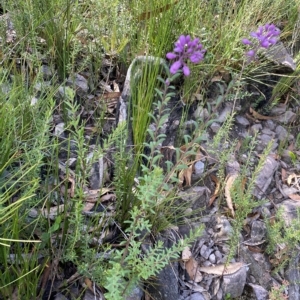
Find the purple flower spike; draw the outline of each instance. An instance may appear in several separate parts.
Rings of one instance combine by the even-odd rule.
[[[242,38],[242,43],[245,45],[252,45],[252,42],[248,39],[244,38],[243,40]]]
[[[187,36],[181,35],[175,45],[173,52],[167,53],[166,57],[170,60],[176,59],[176,61],[171,65],[170,70],[171,74],[174,74],[181,69],[182,69],[184,76],[190,76],[190,69],[186,63],[189,59],[191,63],[198,63],[203,60],[206,51],[203,47],[198,38],[191,40],[191,38],[188,34]]]
[[[246,38],[242,39],[242,43],[245,45],[253,46],[246,54],[250,59],[251,60],[256,58],[257,50],[258,52],[259,48],[263,48],[267,49],[273,45],[275,45],[279,39],[280,31],[274,24],[267,24],[263,26],[259,26],[258,30],[255,32],[251,32],[250,35],[251,36],[253,41],[251,41],[247,39]]]

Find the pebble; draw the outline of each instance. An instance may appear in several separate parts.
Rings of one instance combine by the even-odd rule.
[[[287,140],[289,136],[287,131],[283,126],[279,125],[280,126],[277,126],[275,131],[278,139],[281,141]]]
[[[242,116],[237,116],[236,119],[237,123],[243,126],[249,126],[250,124],[250,123],[247,118],[246,118]]]

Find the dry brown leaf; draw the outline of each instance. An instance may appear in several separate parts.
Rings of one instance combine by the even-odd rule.
[[[93,284],[91,280],[89,278],[85,277],[84,280],[85,283],[88,288],[93,292]]]
[[[100,200],[101,202],[114,201],[116,200],[116,195],[112,193],[111,193],[101,196]]]
[[[257,246],[249,246],[248,244],[248,248],[251,252],[258,253],[263,253],[264,251],[260,248]]]
[[[195,158],[196,162],[197,161],[201,160],[203,157],[203,155],[201,151],[200,146],[197,150]]]
[[[254,109],[250,107],[250,110],[249,110],[251,114],[252,114],[255,119],[262,120],[267,120],[276,119],[276,117],[265,116],[260,114],[254,110]]]
[[[207,274],[222,275],[228,275],[232,274],[236,272],[240,269],[246,265],[242,262],[237,262],[235,263],[231,263],[227,265],[222,264],[220,265],[205,267],[199,267],[199,270],[202,272],[209,273]]]
[[[287,181],[288,185],[297,184],[298,182],[298,177],[300,180],[300,175],[296,175],[295,173],[291,174],[290,174],[287,179]],[[294,180],[294,184],[293,182]]]
[[[182,188],[184,183],[184,186],[191,186],[191,177],[192,175],[194,162],[187,163],[186,159],[185,162],[183,159],[183,163],[189,164],[189,167],[180,171],[178,175],[179,182],[178,184],[179,188]]]
[[[186,262],[191,259],[192,255],[191,251],[189,247],[185,247],[183,251],[182,252],[182,261]]]
[[[101,188],[103,189],[91,190],[86,190],[84,193],[85,201],[90,202],[96,202],[100,199],[101,199],[100,197],[112,191],[112,188]],[[104,200],[102,201],[106,201],[108,200]]]
[[[295,150],[295,146],[293,142],[287,147],[287,151],[288,150],[293,152]]]
[[[232,187],[235,180],[238,176],[238,174],[232,174],[227,177],[225,188],[225,192],[226,202],[229,209],[230,210],[233,217],[235,216],[235,214],[233,206],[232,199],[230,194],[230,190]]]
[[[281,170],[281,178],[282,182],[284,182],[285,183],[287,179],[287,172],[283,167]]]
[[[214,181],[215,185],[216,185],[215,190],[213,194],[210,198],[208,205],[208,207],[210,207],[216,198],[219,194],[220,188],[220,182],[216,176],[212,174],[210,176],[213,181]]]
[[[74,177],[73,179],[70,175],[68,178],[68,179],[71,184],[70,190],[69,188],[68,191],[70,193],[70,197],[73,198],[75,194],[75,182]]]
[[[61,205],[56,206],[49,209],[46,208],[42,210],[41,211],[42,216],[46,217],[47,218],[51,218],[49,219],[54,220],[58,214],[63,212],[65,208],[65,204],[61,204]]]
[[[189,187],[190,185],[191,187],[191,178],[193,171],[193,164],[191,164],[188,168],[184,170],[184,176],[186,184],[185,185]]]
[[[99,97],[95,99],[99,101],[102,99],[100,98],[107,99],[112,99],[119,98],[121,96],[121,92],[109,92],[104,94],[100,97]]]
[[[211,80],[211,82],[218,82],[222,81],[222,76],[221,75],[218,75],[214,76]]]
[[[201,282],[203,277],[199,270],[199,267],[197,262],[192,256],[185,264],[185,267],[188,274],[192,281],[193,280],[195,282]]]
[[[300,201],[300,195],[296,194],[289,194],[288,197],[295,201]]]
[[[73,177],[72,176],[68,176],[67,180],[71,183],[70,188],[67,189],[68,195],[72,198],[74,197],[75,191],[75,181]],[[65,185],[61,185],[60,190],[61,190],[61,194],[64,195],[65,193]],[[63,181],[65,179],[64,176],[61,175],[60,177]]]
[[[94,207],[95,203],[91,202],[86,202],[84,205],[83,209],[82,210],[82,211],[87,212],[89,211]]]

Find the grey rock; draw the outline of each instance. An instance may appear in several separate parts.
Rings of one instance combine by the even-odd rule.
[[[276,64],[283,67],[281,68],[284,70],[288,70],[291,72],[296,70],[296,64],[294,60],[287,50],[287,49],[284,44],[280,41],[279,40],[276,44],[265,50],[263,50],[264,55],[270,60]]]
[[[213,250],[209,248],[205,245],[203,245],[200,250],[200,252],[201,256],[205,258],[206,259],[208,259],[210,254],[212,251]]]
[[[283,114],[287,111],[287,105],[285,104],[278,104],[277,106],[273,107],[270,113],[272,114],[270,115],[279,116]]]
[[[5,82],[1,84],[0,87],[1,91],[3,94],[7,94],[11,91],[12,87],[11,84],[7,83],[9,82]]]
[[[266,145],[274,138],[268,134],[263,134],[259,136],[260,141],[265,145]]]
[[[278,167],[278,163],[271,155],[267,156],[266,160],[263,166],[256,179],[255,184],[256,184],[252,194],[258,198],[258,199],[262,199],[271,182],[272,182],[273,176]]]
[[[104,298],[101,296],[96,296],[93,292],[88,289],[87,289],[84,294],[83,298],[81,299],[86,300],[101,300]]]
[[[242,295],[246,281],[247,273],[247,267],[242,267],[236,272],[232,274],[225,275],[223,276],[223,280],[221,286],[223,291],[223,295],[230,294],[231,298],[236,298]]]
[[[223,292],[221,288],[220,288],[218,292],[217,291],[216,299],[219,300],[223,300],[224,298],[223,296]]]
[[[36,103],[37,105],[37,103],[39,99],[35,97],[32,97],[31,100],[31,106],[34,106]]]
[[[289,294],[289,300],[299,300],[300,298],[300,285],[299,287],[300,280],[299,261],[300,261],[299,256],[299,252],[297,252],[296,256],[291,258],[289,262],[289,264],[287,272],[287,276],[289,283],[289,288],[288,286]]]
[[[288,164],[292,163],[291,155],[292,155],[290,150],[283,150],[281,157],[281,158],[284,162],[284,163]]]
[[[247,126],[251,125],[250,124],[250,123],[247,118],[238,115],[236,118],[236,122],[241,125],[246,127]]]
[[[67,298],[61,293],[57,293],[55,296],[54,300],[68,300],[68,298]],[[84,300],[88,300],[88,298],[84,298]],[[98,299],[100,299],[99,297]]]
[[[283,193],[285,197],[289,197],[287,196],[291,194],[296,194],[298,191],[298,189],[294,187],[289,187],[285,185],[283,185],[282,188]]]
[[[296,114],[294,112],[290,111],[286,111],[285,113],[277,117],[277,120],[280,122],[284,124],[288,124],[292,122],[296,119]]]
[[[223,257],[222,253],[218,250],[215,252],[215,255],[217,259],[217,264],[220,264],[223,258]]]
[[[224,216],[219,216],[221,217],[217,217],[216,221],[216,225],[215,227],[216,233],[214,234],[214,238],[216,242],[226,241],[229,240],[232,233],[232,227],[228,219]],[[223,246],[225,246],[224,244]]]
[[[208,118],[209,116],[208,110],[207,109],[202,107],[203,106],[198,106],[194,113],[194,115],[195,119],[199,119],[204,120]]]
[[[220,130],[221,127],[219,123],[215,122],[213,122],[210,127],[213,132],[216,133]]]
[[[273,131],[266,127],[267,128],[263,128],[261,132],[264,134],[268,135],[273,136],[275,135],[274,131]]]
[[[183,201],[188,202],[190,207],[194,210],[200,208],[206,208],[207,204],[209,200],[209,197],[211,193],[209,189],[206,187],[199,186],[195,186],[188,189],[179,193],[179,196]]]
[[[249,283],[248,285],[252,288],[256,298],[256,300],[267,300],[269,294],[267,290],[261,286],[256,284]]]
[[[275,131],[278,139],[281,141],[287,140],[289,136],[287,130],[283,127],[280,125],[278,126],[277,126]]]
[[[237,160],[233,157],[227,162],[226,167],[226,174],[228,175],[233,174],[237,174],[240,170],[240,165]]]
[[[292,220],[293,220],[299,217],[297,211],[299,211],[300,207],[300,201],[286,200],[281,203],[278,206],[283,208],[282,215],[282,217],[287,227],[291,225]]]
[[[270,120],[266,120],[265,125],[266,127],[273,131],[275,129],[276,125],[274,122],[275,121]]]
[[[75,78],[70,78],[67,80],[68,84],[69,84],[72,86],[74,85],[76,89],[77,94],[82,97],[83,96],[85,96],[88,92],[88,83],[87,79],[83,76],[79,74],[75,74]]]
[[[272,285],[272,279],[270,275],[270,271],[271,271],[266,264],[259,262],[254,258],[253,253],[249,251],[247,246],[241,245],[239,249],[240,251],[240,255],[243,261],[248,265],[249,269],[249,275],[251,275],[258,281],[259,285],[260,285],[267,289],[270,289]]]
[[[253,134],[262,130],[262,126],[260,122],[259,124],[255,124],[252,126],[251,127],[251,131]]]
[[[43,75],[44,80],[49,80],[53,77],[53,73],[51,69],[48,65],[42,65],[41,67],[41,71]]]
[[[108,169],[107,161],[101,155],[100,157],[96,159],[97,155],[96,153],[92,152],[88,154],[87,158],[87,162],[95,161],[92,165],[89,176],[89,181],[91,189],[96,190],[96,189],[100,189],[103,185],[103,184],[109,180],[109,176]]]
[[[178,264],[179,263],[175,262],[168,265],[161,271],[159,273],[154,280],[150,281],[147,288],[147,292],[153,299],[158,300],[180,300],[181,298],[179,293],[178,276],[179,278],[178,271]]]
[[[210,253],[209,260],[212,264],[214,264],[216,263],[216,257],[214,253],[212,253],[211,255]]]
[[[40,82],[36,82],[34,86],[34,90],[37,91],[42,91],[43,89],[51,86],[51,82],[49,81],[44,81]]]
[[[266,236],[266,227],[264,222],[258,220],[254,220],[251,227],[251,238],[254,243],[256,243],[260,242],[264,240]]]
[[[195,293],[190,296],[184,299],[187,300],[206,300],[204,296],[200,293],[196,292],[198,293]]]
[[[143,298],[144,294],[143,290],[139,287],[138,286],[134,287],[128,296],[126,296],[125,300],[141,300]]]
[[[194,171],[196,175],[199,175],[203,173],[204,172],[205,164],[201,161],[197,161],[194,165]]]
[[[64,125],[66,124],[62,123],[60,123],[56,125],[54,131],[54,135],[60,137],[64,135]]]
[[[229,114],[231,114],[233,105],[232,103],[228,102],[224,108],[219,115],[219,118],[218,116],[217,120],[219,123],[224,123],[226,120]]]

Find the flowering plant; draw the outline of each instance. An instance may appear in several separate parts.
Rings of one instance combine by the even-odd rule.
[[[204,57],[206,51],[203,47],[198,38],[191,40],[191,38],[188,34],[187,36],[181,35],[175,45],[174,51],[166,54],[167,59],[172,60],[177,59],[173,63],[170,68],[170,74],[174,74],[182,68],[183,73],[186,77],[190,75],[190,69],[186,63],[188,59],[193,63],[199,63]]]
[[[254,41],[250,41],[249,39],[245,38],[242,39],[242,43],[245,45],[251,46],[251,49],[245,54],[250,58],[250,62],[251,60],[256,58],[256,56],[257,52],[260,47],[267,49],[271,46],[276,44],[279,39],[280,31],[274,24],[267,24],[263,26],[259,26],[258,30],[256,32],[252,32],[251,31],[250,36],[255,39],[251,39]]]

